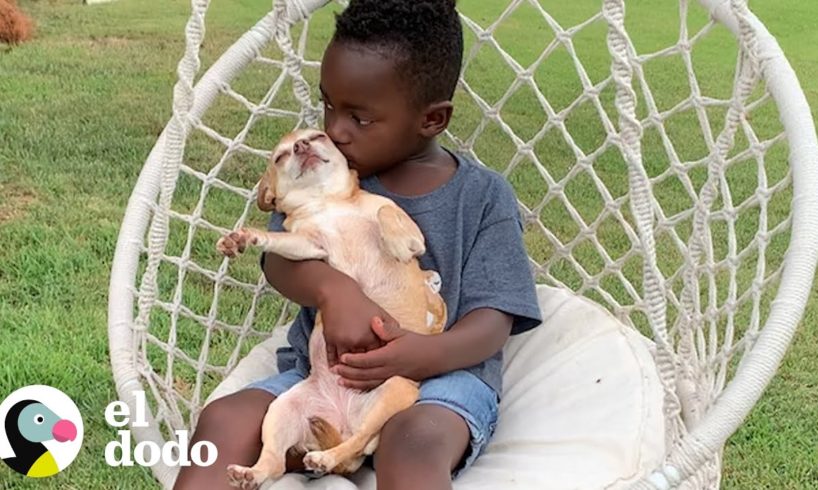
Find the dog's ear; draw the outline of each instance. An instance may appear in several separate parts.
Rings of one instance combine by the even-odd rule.
[[[267,168],[259,183],[257,198],[257,205],[262,211],[269,212],[275,210],[275,202],[276,196],[275,192],[277,180],[277,171],[272,161]]]

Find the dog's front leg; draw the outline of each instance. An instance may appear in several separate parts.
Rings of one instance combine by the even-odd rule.
[[[342,443],[329,450],[308,452],[304,458],[305,468],[324,473],[329,472],[340,465],[373,453],[377,446],[377,438],[382,428],[393,415],[411,406],[417,399],[419,395],[419,389],[417,383],[402,377],[394,376],[372,391],[368,400],[362,410],[362,418],[352,435]],[[350,468],[356,468],[360,465],[349,464]]]
[[[402,210],[394,205],[384,205],[379,208],[377,214],[380,229],[382,248],[390,255],[399,261],[405,263],[425,253],[425,244],[423,235],[415,222]]]
[[[263,447],[257,462],[251,467],[232,464],[227,467],[228,477],[230,484],[235,487],[245,489],[256,489],[267,479],[282,477],[286,470],[286,453],[290,448],[303,442],[309,429],[308,420],[304,417],[305,403],[302,396],[303,390],[296,385],[271,403],[262,423],[262,439]]]
[[[232,232],[220,239],[217,244],[217,249],[223,254],[229,257],[233,257],[243,252],[248,245],[259,246],[264,252],[271,252],[288,259],[294,261],[313,259],[322,260],[327,258],[328,254],[316,238],[309,234],[297,232],[266,232],[249,228],[243,228]]]

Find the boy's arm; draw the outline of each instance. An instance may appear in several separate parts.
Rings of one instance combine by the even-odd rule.
[[[265,253],[262,266],[267,281],[285,297],[303,306],[316,307],[321,311],[329,365],[334,365],[342,354],[352,351],[358,352],[371,350],[383,345],[370,328],[371,317],[377,316],[385,319],[390,327],[398,325],[386,312],[364,294],[355,280],[322,261],[316,260],[292,261],[271,253]]]
[[[347,353],[339,357],[340,363],[334,366],[333,371],[341,377],[340,383],[349,388],[367,390],[377,387],[387,379],[396,375],[419,381],[452,371],[477,365],[500,351],[511,333],[515,317],[507,313],[490,307],[485,307],[472,310],[455,323],[449,330],[437,335],[422,335],[390,325],[373,325],[373,330],[386,346],[364,353]]]
[[[355,282],[348,276],[319,260],[292,261],[271,253],[264,253],[263,270],[269,284],[285,297],[300,305],[310,307],[316,307],[334,290],[338,290],[341,286],[349,285],[347,281]]]
[[[374,388],[390,377],[398,375],[419,381],[455,370],[468,368],[486,360],[502,349],[511,332],[512,316],[491,308],[480,308],[471,311],[455,323],[449,330],[437,335],[422,335],[395,327],[373,325],[373,329],[380,339],[387,343],[384,347],[365,353],[347,353],[340,358],[342,363],[334,367],[335,373],[341,376],[343,385],[353,389],[366,390]]]
[[[432,361],[433,376],[460,369],[468,368],[486,360],[502,349],[509,337],[512,325],[512,316],[501,311],[490,308],[480,308],[471,311],[460,319],[447,331],[439,335],[430,337],[430,346],[435,352],[436,362]]]
[[[270,252],[265,252],[262,257],[261,265],[267,281],[271,286],[288,299],[302,306],[315,307],[340,285],[348,285],[348,282],[354,282],[349,277],[320,260],[292,261]],[[270,217],[267,227],[269,231],[279,232],[285,231],[284,222],[286,217],[283,213],[273,212]]]

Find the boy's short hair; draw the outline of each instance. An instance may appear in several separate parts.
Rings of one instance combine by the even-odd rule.
[[[416,102],[422,105],[440,101],[452,100],[462,64],[463,44],[462,28],[455,6],[455,0],[351,0],[348,7],[336,19],[336,31],[333,38],[335,42],[361,44],[396,58],[396,68],[402,79],[406,80]]]

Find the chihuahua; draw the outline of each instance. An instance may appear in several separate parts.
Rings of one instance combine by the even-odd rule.
[[[232,258],[252,245],[291,260],[320,259],[356,280],[365,294],[397,320],[401,328],[421,334],[435,334],[442,331],[446,322],[446,306],[439,292],[441,279],[436,272],[421,270],[417,258],[425,252],[424,236],[412,219],[390,199],[360,189],[357,172],[348,168],[347,161],[324,132],[309,129],[292,132],[283,138],[272,154],[267,170],[259,182],[257,204],[264,211],[277,211],[285,214],[284,232],[274,232],[245,228],[229,233],[218,241],[217,250]],[[414,404],[419,395],[419,383],[396,375],[373,390],[364,392],[338,385],[339,376],[329,369],[320,311],[309,341],[310,375],[271,403],[262,424],[262,453],[254,466],[229,465],[228,474],[232,485],[243,488],[256,488],[265,480],[282,476],[285,471],[285,454],[291,449],[302,453],[305,467],[316,472],[346,474],[356,471],[377,446],[379,431],[392,416]]]

